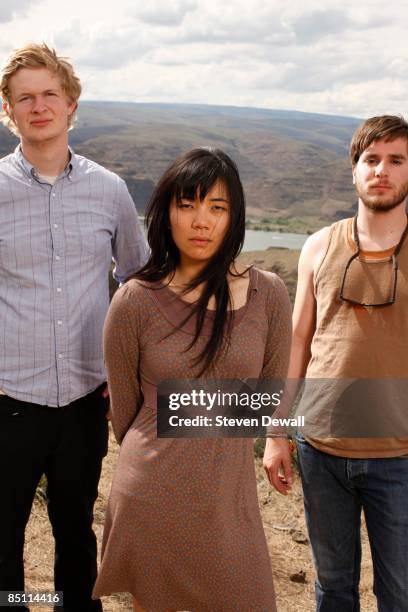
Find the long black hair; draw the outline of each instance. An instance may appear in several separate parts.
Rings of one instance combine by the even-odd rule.
[[[204,284],[202,294],[181,326],[192,316],[196,314],[196,327],[193,339],[188,349],[192,348],[201,334],[209,301],[214,295],[216,307],[211,334],[203,349],[196,360],[195,365],[202,364],[200,375],[216,360],[229,342],[233,313],[227,277],[232,264],[242,249],[245,232],[245,198],[237,167],[228,155],[218,149],[196,148],[177,158],[166,171],[155,188],[146,210],[147,238],[151,251],[149,259],[145,266],[135,274],[134,278],[146,281],[159,281],[168,276],[172,277],[180,261],[180,254],[171,234],[169,211],[170,203],[174,197],[178,203],[183,198],[194,200],[198,192],[201,202],[217,180],[221,181],[227,189],[230,203],[230,213],[229,226],[220,247],[200,273],[188,283],[183,293],[187,293],[199,285]],[[227,314],[230,305],[230,315]]]

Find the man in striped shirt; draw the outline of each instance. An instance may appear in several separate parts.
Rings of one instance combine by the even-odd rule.
[[[73,122],[81,87],[70,63],[45,45],[31,44],[14,52],[1,73],[0,93],[3,103],[3,121],[21,140],[15,152],[0,160],[0,473],[3,494],[0,509],[0,591],[24,591],[23,545],[25,531],[37,485],[43,473],[47,478],[48,511],[55,540],[55,591],[63,591],[65,612],[102,610],[101,601],[91,601],[91,593],[96,574],[96,540],[92,529],[93,511],[103,456],[107,453],[107,425],[102,343],[102,328],[109,301],[108,278],[112,257],[115,263],[114,276],[120,282],[145,263],[146,247],[133,202],[124,183],[119,177],[86,158],[77,155],[68,147],[68,131]]]

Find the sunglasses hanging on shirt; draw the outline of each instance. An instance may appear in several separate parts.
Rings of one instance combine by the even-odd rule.
[[[353,221],[353,230],[357,251],[352,254],[345,267],[339,297],[341,301],[356,305],[368,307],[383,307],[392,305],[396,298],[398,267],[397,257],[400,251],[408,231],[408,218],[406,227],[392,255],[373,259],[361,257],[361,250],[358,232],[356,215]]]

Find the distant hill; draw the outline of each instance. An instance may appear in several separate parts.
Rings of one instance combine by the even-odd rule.
[[[249,216],[262,222],[271,220],[283,229],[308,230],[315,229],[335,219],[350,215],[355,198],[347,152],[351,136],[360,121],[353,118],[298,112],[222,106],[171,104],[145,104],[106,102],[80,102],[78,126],[70,133],[70,142],[77,152],[85,155],[117,172],[126,180],[139,211],[143,212],[155,183],[170,162],[181,153],[195,146],[214,146],[224,149],[237,163],[243,180],[247,198]],[[0,156],[7,154],[15,145],[15,141],[4,128],[0,128]]]

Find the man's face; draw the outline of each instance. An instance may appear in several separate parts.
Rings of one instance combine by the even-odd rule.
[[[394,208],[404,202],[408,194],[408,141],[403,138],[398,138],[392,141],[379,140],[375,141],[363,152],[353,170],[353,180],[360,199],[367,208],[380,212],[385,212]]]
[[[21,68],[9,79],[10,105],[4,108],[16,125],[22,141],[32,144],[38,144],[43,142],[65,137],[68,129],[68,118],[76,110],[76,103],[69,102],[65,93],[62,88],[59,77],[55,75],[45,68]]]

